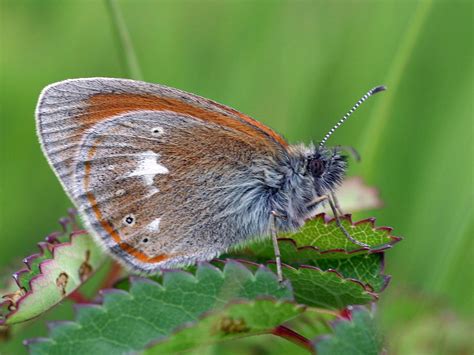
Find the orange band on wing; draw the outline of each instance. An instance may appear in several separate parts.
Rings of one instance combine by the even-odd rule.
[[[122,242],[121,238],[119,234],[110,223],[110,222],[104,219],[102,213],[99,208],[95,197],[93,193],[89,192],[87,194],[87,198],[97,219],[101,225],[104,230],[109,234],[122,250],[131,255],[142,262],[147,263],[156,263],[167,259],[171,256],[165,254],[161,254],[154,256],[149,256],[125,242]],[[87,188],[88,190],[90,179],[90,171],[91,169],[90,162],[86,161],[85,164],[85,168],[84,187],[87,192]],[[88,153],[88,158],[91,159],[95,152],[96,148],[92,147]]]
[[[241,132],[258,139],[261,143],[269,146],[274,149],[274,144],[271,140],[275,141],[285,147],[289,144],[279,135],[272,130],[261,123],[233,109],[207,99],[209,104],[218,107],[224,111],[236,116],[243,120],[244,122],[239,121],[219,112],[208,109],[187,103],[178,99],[132,94],[97,94],[88,99],[89,111],[87,115],[84,119],[88,126],[95,124],[107,118],[126,112],[138,110],[146,110],[169,111],[188,115],[234,129]],[[101,111],[96,109],[101,107]]]
[[[145,263],[155,263],[168,259],[168,255],[162,254],[152,257],[147,256],[147,255],[128,244],[124,242],[120,243],[119,244],[120,248],[124,251]]]
[[[144,110],[169,111],[187,115],[227,127],[246,134],[272,150],[276,148],[274,141],[285,147],[288,145],[284,139],[269,128],[257,121],[235,110],[210,100],[206,100],[211,106],[215,106],[232,115],[239,117],[242,121],[237,120],[222,113],[194,105],[178,99],[161,97],[149,95],[125,94],[97,94],[90,97],[87,102],[86,114],[84,115],[82,129],[87,129],[104,120],[117,115],[131,111]],[[108,221],[104,219],[93,194],[88,191],[87,198],[97,219],[103,228],[113,239],[123,251],[145,263],[156,263],[170,258],[170,255],[162,254],[153,257],[147,255],[125,242],[122,242],[120,235]],[[85,168],[84,187],[86,192],[89,187],[91,166],[89,162],[85,162]],[[94,156],[96,148],[92,147],[88,153],[89,160]]]

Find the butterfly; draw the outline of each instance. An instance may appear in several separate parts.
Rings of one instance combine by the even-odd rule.
[[[330,136],[365,99],[386,87],[379,86],[369,91],[328,133],[319,145],[292,145],[268,127],[246,115],[211,100],[173,88],[139,81],[109,78],[86,78],[61,81],[48,86],[41,92],[36,111],[37,130],[43,151],[66,192],[77,208],[88,230],[112,256],[132,270],[153,274],[159,270],[213,259],[230,248],[260,236],[273,236],[278,266],[280,262],[276,232],[296,230],[315,214],[316,208],[327,201],[334,207],[331,195],[343,179],[347,166],[346,158],[338,148],[326,148],[325,143]],[[359,245],[364,245],[355,240],[344,230],[347,237]]]

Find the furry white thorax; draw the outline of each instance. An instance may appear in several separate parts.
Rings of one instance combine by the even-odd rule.
[[[345,158],[339,155],[338,151],[314,146],[293,145],[282,151],[277,158],[267,157],[255,162],[252,167],[253,178],[249,183],[236,188],[230,195],[240,196],[232,208],[228,208],[226,213],[232,213],[238,222],[240,233],[258,236],[268,235],[270,227],[270,217],[273,210],[276,214],[275,224],[278,231],[292,231],[302,226],[306,220],[314,215],[319,204],[313,204],[315,199],[332,191],[342,182],[346,166]],[[319,172],[313,171],[309,162],[313,159],[317,159],[324,168]]]

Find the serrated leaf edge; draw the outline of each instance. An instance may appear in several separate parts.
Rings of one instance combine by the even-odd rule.
[[[333,320],[328,322],[328,323],[330,327],[333,332],[331,334],[327,334],[321,335],[317,337],[312,341],[313,347],[315,350],[316,348],[318,343],[324,340],[330,339],[335,336],[335,330],[337,326],[341,324],[346,323],[350,324],[354,322],[354,320],[352,319],[348,319],[339,315],[338,317]],[[351,313],[357,312],[364,311],[368,312],[373,319],[373,314],[367,307],[359,305],[355,305],[357,306],[351,306]]]
[[[6,314],[0,314],[0,325],[4,325],[20,308],[25,299],[35,292],[35,285],[44,275],[42,270],[44,266],[51,262],[55,259],[55,254],[60,248],[70,247],[73,243],[73,239],[84,235],[88,235],[87,231],[79,229],[73,230],[78,227],[76,219],[77,212],[73,209],[69,209],[68,212],[69,217],[64,217],[59,219],[62,230],[53,232],[46,236],[44,241],[37,243],[39,252],[24,258],[23,261],[26,267],[14,273],[12,276],[18,287],[18,291],[24,293],[14,302],[5,295],[2,296],[4,300],[0,303],[0,309],[5,308],[9,310]],[[34,260],[44,256],[47,249],[52,254],[52,258],[44,259],[38,266],[39,270],[39,274],[32,277],[28,282],[29,290],[25,290],[20,283],[20,278],[22,274],[28,273],[32,273],[32,264]],[[60,242],[57,238],[68,233],[68,226],[72,229],[66,242]],[[56,304],[61,301],[60,299]]]
[[[72,240],[78,236],[87,235],[86,231],[77,231],[79,232],[72,233],[69,241],[64,243],[58,244],[54,246],[52,251],[53,255],[53,259],[47,259],[39,264],[40,273],[31,278],[28,283],[30,289],[25,293],[14,303],[9,299],[6,299],[4,302],[0,303],[0,308],[5,307],[9,307],[13,306],[16,308],[7,313],[0,318],[0,325],[5,324],[9,318],[15,314],[20,308],[24,300],[32,294],[36,292],[35,285],[44,275],[42,270],[44,266],[50,263],[54,260],[54,253],[57,249],[70,246],[72,244]],[[17,280],[19,272],[20,273],[30,272],[31,270],[23,269],[13,275],[15,281]],[[81,285],[77,285],[76,289],[80,286]],[[21,289],[20,285],[18,289]],[[62,300],[60,300],[56,303],[58,303]]]
[[[167,336],[160,339],[155,340],[146,345],[145,348],[149,348],[165,342],[170,338],[180,332],[193,327],[197,323],[206,318],[220,313],[237,304],[253,303],[256,301],[264,300],[272,302],[276,305],[286,304],[290,304],[294,306],[294,308],[300,309],[302,314],[307,307],[306,305],[300,304],[294,301],[286,300],[279,300],[269,296],[261,296],[251,300],[245,300],[239,299],[233,300],[226,304],[224,308],[217,310],[210,310],[200,315],[196,320],[185,323],[174,330]]]
[[[393,247],[396,243],[400,242],[403,238],[398,236],[394,236],[390,234],[393,230],[393,228],[386,226],[375,227],[376,218],[371,217],[354,222],[353,223],[351,214],[346,214],[343,216],[339,216],[339,220],[345,220],[355,227],[366,224],[370,224],[372,230],[377,231],[384,231],[391,240],[391,241],[376,248],[367,247],[363,247],[351,250],[340,248],[324,250],[314,246],[298,246],[296,242],[293,238],[283,237],[277,239],[280,241],[287,241],[292,243],[297,250],[313,250],[321,255],[332,253],[342,253],[348,255],[350,255],[361,252],[375,253],[379,253]],[[336,224],[336,218],[330,216],[325,213],[320,213],[305,222],[313,221],[318,219],[322,220],[325,225]]]
[[[161,283],[142,276],[129,276],[130,283],[130,287],[128,291],[120,289],[115,289],[111,288],[107,289],[103,289],[99,291],[99,295],[94,302],[77,304],[72,305],[75,313],[73,321],[51,321],[46,323],[49,330],[49,335],[58,326],[66,324],[73,324],[81,326],[78,320],[80,309],[89,308],[93,307],[93,308],[107,312],[104,306],[106,301],[106,296],[112,294],[125,296],[130,298],[134,298],[130,291],[136,283],[142,282],[159,286],[161,288],[165,288],[165,275],[167,274],[180,273],[187,274],[199,281],[196,274],[186,271],[178,269],[162,270],[162,278]],[[221,261],[226,265],[233,264],[246,270],[255,277],[256,273],[263,269],[268,270],[275,278],[276,282],[277,277],[270,269],[265,266],[260,264],[255,264],[260,267],[255,272],[249,269],[242,263],[233,259],[228,261]],[[40,337],[24,340],[23,343],[25,346],[29,346],[34,343],[49,342],[56,343],[51,337]],[[282,302],[286,302],[301,306],[306,308],[306,306],[297,304],[296,302],[289,300],[278,300],[268,296],[261,296],[252,300],[268,299]],[[224,276],[224,271],[207,262],[201,262],[198,267],[209,267],[218,271]],[[234,299],[227,304],[232,304],[232,302],[247,302],[245,300]],[[207,312],[213,312],[213,309]],[[205,311],[203,315],[207,313]]]
[[[357,279],[344,277],[341,273],[334,269],[322,270],[321,268],[309,265],[301,265],[297,268],[287,264],[281,262],[282,269],[286,268],[294,270],[303,269],[310,269],[318,272],[325,273],[332,273],[345,282],[351,282],[363,288],[364,291],[372,297],[374,302],[378,300],[379,296],[373,289],[369,284],[366,284]],[[262,264],[256,263],[248,260],[242,259],[231,259],[241,263],[250,265],[254,267],[260,267],[264,266],[272,272],[277,277],[275,273],[269,268]],[[276,264],[276,261],[272,260],[273,261],[267,261],[266,264]],[[215,259],[215,261],[222,262],[226,262],[225,260]],[[286,280],[282,281],[285,282]]]

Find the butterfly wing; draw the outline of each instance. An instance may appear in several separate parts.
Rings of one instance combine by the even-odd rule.
[[[97,124],[114,116],[124,113],[142,110],[167,111],[188,115],[204,121],[231,128],[246,135],[251,139],[264,142],[267,150],[274,151],[288,145],[283,138],[257,121],[235,110],[210,100],[179,90],[160,85],[125,79],[99,78],[87,78],[68,80],[53,84],[44,89],[39,100],[36,112],[38,133],[44,152],[67,191],[73,172],[73,162],[85,133]]]
[[[264,189],[265,171],[258,168],[272,163],[287,145],[280,137],[263,125],[229,108],[194,95],[156,85],[117,79],[81,79],[63,82],[46,88],[41,97],[37,111],[38,132],[46,155],[66,190],[76,204],[90,228],[118,259],[141,271],[153,272],[160,268],[202,260],[208,260],[245,238],[262,232],[261,220],[267,220],[270,212],[261,199],[266,195],[259,189]],[[259,202],[263,208],[254,209]]]

